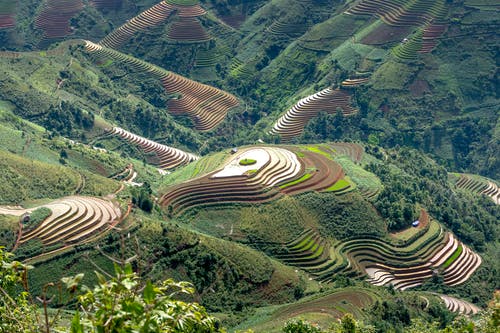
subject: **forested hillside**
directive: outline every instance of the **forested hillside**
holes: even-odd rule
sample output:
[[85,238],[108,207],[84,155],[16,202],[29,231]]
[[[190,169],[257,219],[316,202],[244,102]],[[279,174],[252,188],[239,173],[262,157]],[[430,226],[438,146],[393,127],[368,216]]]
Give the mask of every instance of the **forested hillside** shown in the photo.
[[[28,278],[32,294],[40,296],[50,284],[64,276],[85,273],[84,284],[104,283],[92,271],[111,277],[116,266],[130,265],[140,279],[158,281],[168,278],[191,282],[195,293],[181,300],[197,301],[231,331],[252,329],[256,332],[280,332],[290,319],[304,319],[325,327],[351,313],[361,326],[378,332],[410,330],[425,322],[443,329],[460,321],[455,316],[472,316],[484,309],[499,286],[500,150],[498,55],[499,4],[481,0],[360,0],[350,1],[328,0],[213,1],[183,0],[88,0],[0,1],[0,243],[19,260],[35,266]],[[50,307],[64,307],[62,301],[54,301]]]

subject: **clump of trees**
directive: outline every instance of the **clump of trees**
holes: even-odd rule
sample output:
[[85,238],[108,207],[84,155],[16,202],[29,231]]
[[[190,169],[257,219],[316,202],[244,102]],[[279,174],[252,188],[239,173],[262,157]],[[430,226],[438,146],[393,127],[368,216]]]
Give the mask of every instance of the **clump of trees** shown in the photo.
[[131,189],[132,199],[132,203],[137,206],[142,210],[146,212],[151,212],[153,208],[154,204],[151,197],[152,193],[151,187],[148,183],[144,183],[143,186],[141,186],[137,188],[133,188]]

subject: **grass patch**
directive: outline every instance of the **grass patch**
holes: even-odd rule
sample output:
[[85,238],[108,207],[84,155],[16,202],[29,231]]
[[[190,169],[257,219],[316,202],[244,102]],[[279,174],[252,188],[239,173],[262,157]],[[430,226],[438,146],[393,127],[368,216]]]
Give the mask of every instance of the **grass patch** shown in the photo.
[[345,189],[349,187],[351,184],[349,181],[344,178],[342,178],[336,182],[331,186],[327,189],[326,188],[325,192],[337,192]]
[[332,156],[328,153],[323,150],[322,150],[320,146],[306,146],[305,148],[309,151],[322,155],[330,159],[332,159]]
[[240,165],[245,166],[252,165],[256,163],[257,161],[254,159],[245,158],[245,159],[240,160],[239,163]]
[[341,45],[345,40],[349,39],[356,30],[364,25],[368,18],[364,17],[357,17],[350,15],[337,15],[321,23],[314,25],[304,36],[300,38],[300,43],[309,48],[326,51],[332,50]]
[[463,246],[461,245],[459,245],[451,257],[449,257],[446,261],[441,267],[443,270],[447,268],[460,256],[463,251]]
[[57,198],[74,194],[79,188],[80,194],[93,195],[105,195],[113,192],[119,187],[118,182],[94,174],[86,171],[82,171],[78,172],[65,166],[50,164],[43,162],[26,158],[4,151],[0,150],[0,188],[0,204],[19,204],[28,200],[47,198]]
[[318,224],[317,219],[306,207],[302,206],[300,201],[293,197],[286,196],[278,200],[269,204],[258,205],[251,207],[244,207],[240,208],[241,215],[239,219],[242,233],[250,235],[255,239],[261,240],[267,242],[286,242],[297,237],[305,228],[315,228]]
[[209,248],[216,252],[223,257],[237,270],[239,274],[255,283],[262,283],[270,280],[273,272],[273,266],[270,259],[258,252],[245,246],[232,242],[210,237],[201,237],[201,242]]
[[291,247],[290,246],[290,250],[299,250],[305,248],[307,244],[309,244],[312,240],[313,235],[309,235],[306,237],[297,244]]
[[301,177],[295,180],[280,186],[281,189],[287,188],[287,187],[301,183],[312,177],[312,174],[308,173],[306,173]]

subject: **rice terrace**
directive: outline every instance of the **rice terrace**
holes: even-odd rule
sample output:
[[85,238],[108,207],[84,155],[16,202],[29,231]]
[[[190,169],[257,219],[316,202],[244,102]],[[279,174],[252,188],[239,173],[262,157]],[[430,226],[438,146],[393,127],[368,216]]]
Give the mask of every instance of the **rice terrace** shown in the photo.
[[500,220],[500,135],[498,83],[499,3],[482,0],[259,0],[237,1],[203,0],[0,0],[0,295],[0,332],[313,332],[497,332],[500,294],[499,260]]

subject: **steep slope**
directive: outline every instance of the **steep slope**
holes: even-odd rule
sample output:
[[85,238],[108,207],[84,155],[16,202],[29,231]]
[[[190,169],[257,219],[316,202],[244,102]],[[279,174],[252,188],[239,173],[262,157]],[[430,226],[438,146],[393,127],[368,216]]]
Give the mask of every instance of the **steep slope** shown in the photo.
[[224,118],[229,109],[236,107],[239,103],[235,96],[219,89],[196,82],[175,74],[143,61],[88,41],[85,41],[85,51],[102,60],[109,57],[117,61],[122,61],[136,70],[152,75],[156,78],[161,81],[168,94],[175,95],[168,102],[168,109],[170,113],[179,115],[182,114],[188,114],[192,119],[195,125],[198,130],[207,131],[212,129],[218,125]]

